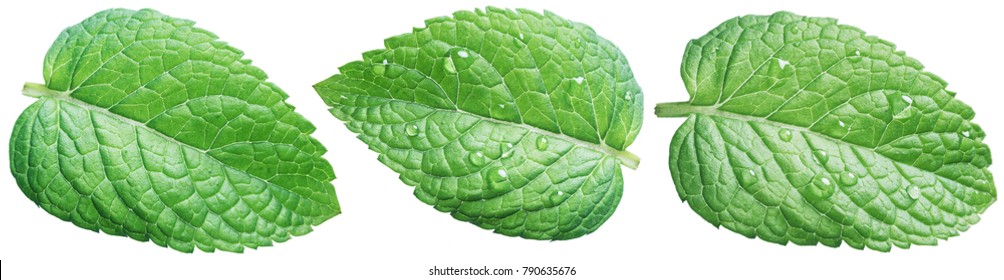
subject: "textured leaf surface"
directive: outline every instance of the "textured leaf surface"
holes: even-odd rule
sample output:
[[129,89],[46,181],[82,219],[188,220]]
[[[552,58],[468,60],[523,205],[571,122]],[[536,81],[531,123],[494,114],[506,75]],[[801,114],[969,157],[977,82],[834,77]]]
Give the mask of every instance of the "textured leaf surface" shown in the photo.
[[499,233],[534,239],[571,239],[595,231],[613,212],[621,196],[623,181],[619,164],[635,166],[638,158],[623,151],[636,137],[642,121],[642,95],[624,56],[613,44],[596,35],[590,27],[550,14],[489,8],[485,11],[465,11],[426,21],[426,27],[385,40],[386,48],[365,53],[362,61],[347,63],[338,74],[314,86],[325,102],[333,108],[329,110],[374,151],[378,152],[380,161],[401,175],[402,181],[415,187],[414,194],[422,201],[459,219]]
[[196,247],[205,251],[222,250],[240,252],[246,247],[256,248],[305,234],[318,224],[340,212],[331,180],[335,177],[330,165],[321,157],[326,149],[309,135],[315,128],[284,101],[286,94],[266,80],[266,74],[242,58],[242,52],[219,41],[212,33],[192,26],[193,22],[168,17],[151,10],[132,11],[119,9],[103,11],[61,33],[46,55],[44,69],[45,85],[27,84],[24,94],[40,98],[19,117],[10,141],[11,171],[24,194],[52,215],[86,229],[131,237],[189,253]]
[[687,46],[681,73],[691,98],[689,102],[660,104],[655,111],[661,116],[688,116],[671,142],[670,170],[679,194],[703,219],[751,238],[758,237],[769,242],[837,246],[843,242],[852,247],[888,251],[893,245],[907,249],[912,244],[929,245],[958,234],[980,220],[978,215],[996,200],[989,147],[983,143],[984,131],[971,121],[975,112],[946,89],[946,82],[923,70],[923,66],[887,42],[829,18],[809,18],[782,12],[769,16],[748,16],[731,19]]

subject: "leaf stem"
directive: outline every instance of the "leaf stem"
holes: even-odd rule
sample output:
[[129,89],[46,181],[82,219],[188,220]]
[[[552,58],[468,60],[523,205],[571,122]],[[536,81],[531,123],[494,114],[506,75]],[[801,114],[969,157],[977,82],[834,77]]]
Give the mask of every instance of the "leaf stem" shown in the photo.
[[50,89],[45,85],[36,83],[26,82],[22,90],[22,94],[26,96],[35,98],[48,97],[62,97],[67,95],[69,93],[54,90]]
[[680,117],[684,117],[688,116],[693,113],[704,113],[708,110],[706,106],[696,106],[692,105],[688,102],[667,102],[657,104],[655,108],[655,112],[656,116],[661,118]]
[[617,151],[616,156],[622,165],[635,171],[638,167],[640,162],[640,158],[636,155],[632,153],[625,150],[626,151]]

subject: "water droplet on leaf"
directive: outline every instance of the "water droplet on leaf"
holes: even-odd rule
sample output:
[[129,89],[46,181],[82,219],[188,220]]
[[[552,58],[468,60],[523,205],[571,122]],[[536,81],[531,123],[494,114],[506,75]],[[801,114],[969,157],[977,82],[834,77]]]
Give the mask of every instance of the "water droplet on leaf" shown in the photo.
[[385,72],[385,70],[386,66],[381,64],[382,65],[373,65],[371,68],[372,72],[376,75],[378,76],[382,76]]
[[558,191],[550,195],[548,198],[549,201],[552,206],[555,206],[561,203],[565,198],[565,194],[563,191],[559,190]]
[[970,135],[970,131],[966,130],[968,131],[964,131],[961,133],[963,136],[968,138]]
[[903,99],[901,100],[903,100],[910,105],[912,105],[913,101],[913,100],[910,96],[904,95],[900,97]]
[[827,152],[823,150],[815,150],[812,152],[814,160],[819,164],[824,165],[828,162],[829,158],[829,156]]
[[499,182],[507,180],[508,175],[506,170],[498,167],[495,167],[490,170],[488,174],[489,179],[494,182]]
[[581,83],[583,82],[585,78],[580,76],[581,77],[577,77],[573,78],[574,81],[579,84],[583,84]]
[[907,188],[907,192],[908,196],[912,199],[919,199],[921,196],[921,192],[919,188],[911,185]]
[[747,172],[739,172],[739,183],[744,187],[748,187],[758,181],[758,178],[754,170],[747,170]]
[[406,126],[405,133],[409,136],[417,136],[419,133],[419,128],[418,126],[413,124],[413,125]]
[[487,159],[481,151],[477,151],[477,152],[469,154],[469,159],[472,164],[476,166],[483,166],[486,162],[487,164]]
[[790,63],[787,61],[782,59],[778,59],[778,61],[779,67],[783,69],[787,67]]
[[624,98],[624,99],[629,101],[633,99],[631,92],[629,91],[625,93]]
[[549,143],[546,137],[544,136],[538,136],[535,144],[537,149],[540,150],[545,150],[548,148],[549,144]]
[[848,187],[856,185],[858,182],[858,177],[854,173],[847,171],[841,174],[839,179],[839,183],[843,186]]
[[462,58],[467,58],[469,57],[469,53],[467,51],[463,50],[458,50],[457,53],[458,56]]
[[781,140],[785,142],[789,142],[793,139],[793,134],[791,130],[787,129],[782,129],[778,131],[778,135]]
[[451,57],[447,57],[444,62],[444,68],[446,72],[452,74],[457,73],[457,71],[454,63]]
[[826,198],[832,195],[835,189],[832,183],[828,178],[817,175],[818,179],[814,181],[812,185],[812,189],[810,189],[810,196],[814,196],[820,198]]
[[846,127],[846,123],[841,120],[838,120],[838,125],[841,127]]
[[513,144],[510,143],[500,144],[500,150],[502,151],[501,158],[508,158],[512,156],[514,151],[513,146],[514,148]]

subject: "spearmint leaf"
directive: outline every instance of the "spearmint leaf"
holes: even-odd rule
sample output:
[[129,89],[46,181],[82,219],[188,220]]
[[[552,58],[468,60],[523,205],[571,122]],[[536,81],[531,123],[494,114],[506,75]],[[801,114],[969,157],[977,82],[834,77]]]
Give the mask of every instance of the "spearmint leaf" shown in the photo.
[[244,53],[220,41],[208,31],[193,27],[193,22],[163,15],[155,11],[114,9],[101,12],[61,32],[44,59],[44,85],[27,83],[23,94],[39,98],[22,113],[15,125],[10,144],[11,171],[23,193],[50,214],[83,228],[155,243],[184,252],[221,250],[240,252],[246,247],[257,248],[310,232],[312,227],[341,212],[331,181],[335,178],[330,164],[322,158],[326,148],[309,135],[315,128],[284,101],[288,95],[266,80],[266,74],[242,57]]
[[988,146],[983,143],[984,131],[972,121],[975,112],[946,89],[946,82],[924,70],[920,62],[895,49],[895,45],[828,18],[812,18],[781,12],[768,16],[745,16],[728,20],[704,36],[688,43],[680,71],[691,99],[687,102],[658,104],[655,111],[659,117],[688,117],[672,139],[669,164],[678,193],[705,220],[751,238],[782,244],[839,246],[843,242],[852,247],[888,251],[894,246],[931,245],[960,233],[979,221],[979,215],[996,200],[997,194],[990,171],[991,157]]
[[314,85],[324,102],[332,107],[330,111],[376,153],[380,161],[399,174],[403,182],[414,187],[416,198],[455,218],[501,234],[532,239],[571,239],[593,232],[611,216],[622,194],[623,180],[620,165],[636,168],[639,159],[624,150],[636,137],[642,122],[642,94],[622,53],[613,44],[595,34],[591,28],[547,12],[542,15],[528,10],[514,11],[488,7],[486,11],[459,11],[452,16],[427,20],[425,27],[385,40],[385,48],[364,53],[363,60],[343,65],[339,74]]

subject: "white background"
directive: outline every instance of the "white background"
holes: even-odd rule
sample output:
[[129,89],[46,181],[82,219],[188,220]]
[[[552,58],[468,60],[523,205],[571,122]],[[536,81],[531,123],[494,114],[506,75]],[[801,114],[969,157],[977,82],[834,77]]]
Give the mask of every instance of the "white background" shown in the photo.
[[[922,246],[885,253],[842,248],[783,246],[746,238],[705,222],[678,198],[667,167],[669,139],[683,119],[656,119],[651,110],[657,102],[687,100],[679,72],[684,45],[731,17],[749,14],[769,14],[783,9],[804,15],[834,17],[896,44],[950,84],[949,89],[978,112],[975,120],[989,133],[986,141],[1000,156],[1004,131],[1001,120],[1002,57],[1001,6],[952,0],[940,5],[915,2],[891,3],[884,1],[688,1],[680,4],[621,1],[586,2],[500,1],[363,1],[319,3],[286,0],[255,3],[200,1],[71,1],[56,3],[41,1],[4,1],[0,10],[0,92],[4,92],[0,106],[0,170],[8,170],[7,140],[17,116],[34,100],[19,94],[24,81],[41,82],[42,57],[61,30],[107,7],[154,8],[170,16],[191,19],[238,48],[291,96],[288,101],[319,128],[314,135],[330,150],[325,157],[332,162],[338,178],[335,183],[344,213],[315,228],[315,232],[277,245],[243,253],[184,254],[153,245],[84,230],[50,216],[23,195],[10,175],[0,175],[0,257],[3,261],[2,278],[125,278],[148,279],[190,277],[316,279],[496,278],[490,277],[427,277],[431,266],[518,268],[522,266],[575,266],[578,273],[575,277],[527,277],[535,279],[566,279],[814,278],[942,278],[965,279],[999,277],[1004,236],[1004,206],[992,206],[972,229],[935,247]],[[624,196],[614,215],[595,233],[572,241],[544,242],[502,236],[456,220],[418,201],[407,187],[335,118],[330,115],[310,85],[336,73],[338,66],[360,58],[362,52],[382,47],[382,40],[423,25],[424,19],[489,5],[552,11],[568,19],[589,24],[600,35],[615,43],[627,56],[645,95],[645,126],[629,150],[643,157],[639,170],[625,170]],[[1001,177],[1001,162],[990,169]]]

